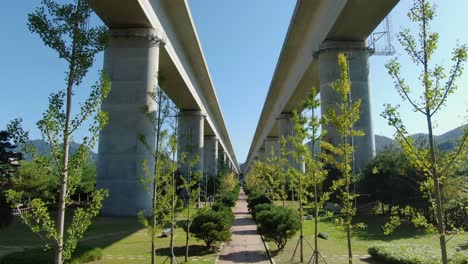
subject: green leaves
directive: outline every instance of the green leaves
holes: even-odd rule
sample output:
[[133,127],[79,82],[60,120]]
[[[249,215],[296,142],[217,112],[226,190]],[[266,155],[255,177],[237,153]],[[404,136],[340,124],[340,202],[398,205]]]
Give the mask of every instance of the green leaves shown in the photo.
[[217,242],[226,242],[230,241],[231,235],[230,229],[232,224],[229,214],[233,214],[229,211],[215,211],[210,208],[202,208],[196,213],[190,226],[190,232],[197,238],[203,240],[206,244],[207,248],[211,247],[212,243]]
[[[33,199],[30,204],[30,210],[20,216],[24,222],[36,233],[44,233],[48,243],[53,240],[56,250],[56,262],[61,263],[71,258],[71,254],[76,247],[77,240],[83,236],[93,217],[97,215],[106,194],[103,190],[95,192],[91,203],[88,207],[76,209],[72,222],[65,234],[65,210],[67,203],[71,202],[71,195],[74,194],[82,179],[83,169],[88,164],[88,150],[93,147],[98,133],[107,123],[107,115],[98,109],[110,90],[110,82],[105,75],[101,74],[100,80],[92,87],[89,97],[82,104],[76,116],[72,118],[72,101],[74,93],[74,86],[79,85],[91,66],[97,53],[103,51],[107,43],[107,29],[103,27],[91,28],[87,24],[91,13],[87,0],[77,0],[72,3],[59,4],[52,0],[42,0],[42,6],[38,7],[34,12],[28,15],[28,26],[31,32],[38,34],[44,44],[57,52],[59,57],[67,61],[66,87],[50,95],[48,108],[36,124],[43,138],[51,148],[50,155],[39,155],[30,141],[27,133],[22,128],[20,119],[14,120],[8,127],[16,141],[24,151],[32,156],[34,164],[47,171],[42,177],[55,178],[60,179],[60,194],[58,205],[58,216],[57,227],[51,219],[45,202],[38,198]],[[89,129],[89,136],[85,137],[76,151],[71,156],[70,149],[70,142],[75,131],[79,129],[91,116],[93,120]],[[12,199],[18,195],[12,193]]]
[[92,223],[92,219],[98,215],[100,210],[102,207],[102,203],[105,198],[108,197],[108,190],[100,189],[93,192],[91,196],[91,201],[86,207],[82,208],[76,208],[70,226],[66,229],[67,234],[64,245],[64,251],[63,253],[64,259],[71,259],[73,253],[77,246],[78,240],[79,239],[84,236],[84,234]]
[[[39,235],[45,244],[46,248],[50,247],[51,242],[55,242],[58,238],[58,233],[56,229],[55,222],[51,218],[46,204],[40,199],[36,198],[31,200],[31,201],[28,205],[29,209],[20,214],[23,223],[30,227],[31,231]],[[15,208],[19,208],[22,204],[22,193],[17,192],[13,190],[7,190],[6,195],[7,201]]]
[[88,2],[83,0],[75,0],[75,3],[69,4],[59,4],[51,0],[42,0],[42,6],[38,7],[35,12],[28,15],[28,26],[30,31],[38,34],[46,46],[50,47],[58,53],[59,57],[64,59],[70,64],[69,73],[74,72],[74,84],[79,84],[94,61],[95,55],[105,49],[109,38],[105,26],[92,28],[88,27],[88,22],[91,12]]
[[267,210],[262,210],[256,215],[256,219],[258,231],[261,234],[268,240],[274,241],[277,246],[280,250],[284,248],[289,238],[293,237],[295,233],[300,229],[300,223],[299,216],[296,211],[292,209],[273,205]]
[[[447,256],[445,233],[444,212],[442,206],[443,188],[441,188],[452,165],[459,159],[462,149],[466,149],[466,132],[458,149],[452,154],[448,154],[449,159],[440,157],[435,146],[433,131],[433,117],[446,102],[449,95],[454,93],[457,87],[455,83],[462,73],[464,64],[467,59],[467,46],[463,45],[456,48],[452,54],[453,65],[447,75],[442,65],[432,65],[431,60],[437,48],[437,43],[439,39],[439,35],[430,31],[430,24],[435,16],[435,6],[424,0],[416,0],[408,13],[410,20],[418,24],[418,44],[408,28],[400,33],[398,39],[415,64],[421,67],[419,78],[421,85],[419,90],[421,91],[419,98],[414,99],[409,87],[405,82],[400,71],[400,65],[395,58],[386,65],[389,73],[394,80],[396,89],[402,98],[410,103],[415,110],[423,114],[426,119],[429,137],[427,143],[418,146],[408,135],[396,108],[388,105],[382,115],[396,130],[397,140],[402,146],[412,165],[428,178],[421,183],[421,189],[426,189],[436,219],[440,241],[442,263],[448,263]],[[415,225],[427,225],[422,222],[426,219],[418,213],[412,213]],[[388,224],[387,229],[391,230],[398,223],[395,215]]]

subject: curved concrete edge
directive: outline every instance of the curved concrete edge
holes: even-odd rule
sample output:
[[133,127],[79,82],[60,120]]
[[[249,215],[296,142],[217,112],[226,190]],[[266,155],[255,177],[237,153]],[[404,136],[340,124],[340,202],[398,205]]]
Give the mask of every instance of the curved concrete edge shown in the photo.
[[276,263],[273,257],[271,256],[269,247],[266,241],[263,236],[264,235],[259,234],[261,238],[264,245],[265,249],[266,252],[271,264],[276,264]]
[[225,245],[224,241],[222,244],[221,242],[220,248],[216,255],[216,257],[214,263],[214,264],[218,264],[219,260],[220,257]]

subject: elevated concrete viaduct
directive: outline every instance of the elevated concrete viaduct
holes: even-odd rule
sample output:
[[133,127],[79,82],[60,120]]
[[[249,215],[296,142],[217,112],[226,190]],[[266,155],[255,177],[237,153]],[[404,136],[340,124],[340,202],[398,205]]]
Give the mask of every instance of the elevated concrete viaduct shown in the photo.
[[[320,90],[321,107],[322,113],[335,105],[337,99],[329,84],[339,78],[339,70],[337,60],[338,52],[345,52],[349,59],[350,75],[352,86],[351,96],[352,100],[362,99],[362,106],[360,110],[361,117],[356,126],[367,134],[363,137],[354,138],[355,156],[355,167],[358,171],[375,155],[375,149],[374,136],[372,124],[372,106],[369,77],[369,50],[366,46],[366,39],[398,2],[397,0],[298,0],[279,59],[247,158],[245,167],[247,171],[255,158],[261,159],[264,152],[271,153],[271,148],[279,147],[278,140],[282,137],[286,137],[292,133],[291,113],[294,109],[301,111],[301,104],[309,91],[314,87]],[[337,134],[333,126],[329,125],[323,128],[327,130],[331,141],[337,140]],[[273,152],[278,153],[278,149]]]
[[[110,196],[105,202],[102,212],[107,215],[135,215],[142,210],[148,211],[151,207],[151,199],[139,181],[139,177],[144,175],[141,164],[144,159],[149,161],[148,165],[152,167],[151,156],[137,138],[142,133],[150,143],[155,143],[155,135],[150,123],[143,113],[145,108],[152,112],[156,111],[156,106],[148,93],[158,85],[158,73],[163,75],[165,80],[161,87],[177,106],[180,110],[178,117],[179,131],[179,161],[181,152],[188,153],[188,156],[200,158],[192,169],[216,176],[219,159],[223,160],[232,171],[239,174],[239,169],[220,107],[189,8],[187,1],[183,0],[89,0],[93,9],[111,31],[110,45],[105,52],[104,69],[112,81],[112,90],[101,108],[109,113],[109,125],[100,133],[97,187],[109,189]],[[186,166],[180,166],[182,173],[187,174]]]

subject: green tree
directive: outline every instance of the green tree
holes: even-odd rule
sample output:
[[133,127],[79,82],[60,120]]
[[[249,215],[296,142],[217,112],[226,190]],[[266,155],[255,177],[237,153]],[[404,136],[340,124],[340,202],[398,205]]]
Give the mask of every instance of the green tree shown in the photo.
[[357,196],[351,188],[354,179],[352,171],[352,160],[354,149],[350,142],[353,137],[364,135],[363,131],[354,129],[354,125],[359,119],[359,109],[362,101],[350,102],[351,85],[348,74],[348,62],[346,57],[342,52],[338,56],[338,62],[340,69],[340,79],[331,84],[331,88],[337,92],[340,99],[335,108],[330,108],[326,113],[327,121],[333,123],[340,138],[335,145],[329,142],[322,140],[321,144],[324,151],[323,156],[326,162],[338,170],[340,174],[337,179],[333,181],[332,190],[337,192],[337,197],[341,200],[343,207],[341,211],[344,217],[337,217],[336,222],[337,226],[345,230],[347,235],[348,253],[349,264],[352,264],[352,247],[351,243],[352,229],[362,227],[364,224],[353,224],[352,219],[356,212],[353,202]]
[[427,180],[423,185],[431,196],[430,200],[436,216],[442,263],[447,264],[446,238],[444,220],[444,212],[442,199],[443,195],[441,186],[453,164],[458,163],[467,151],[468,130],[465,131],[455,151],[442,158],[437,153],[435,145],[433,132],[435,116],[446,103],[449,95],[454,93],[457,89],[456,82],[462,74],[464,64],[468,57],[468,49],[466,45],[458,46],[452,53],[453,65],[447,75],[443,66],[431,62],[439,39],[438,33],[431,32],[430,25],[435,16],[435,6],[424,0],[416,0],[407,15],[412,22],[417,24],[418,30],[416,40],[409,29],[404,30],[398,34],[399,41],[412,60],[415,65],[421,68],[421,72],[418,76],[422,92],[419,98],[413,98],[414,89],[410,89],[410,85],[405,80],[401,71],[401,66],[396,58],[391,60],[386,66],[390,75],[394,80],[396,89],[404,101],[409,102],[416,112],[421,114],[426,119],[427,129],[429,135],[427,147],[423,148],[416,147],[407,132],[396,107],[388,105],[382,115],[387,119],[389,124],[396,129],[396,136],[413,165],[427,176]]
[[83,167],[81,173],[81,180],[77,188],[77,191],[79,202],[81,202],[81,194],[86,194],[89,198],[89,194],[93,192],[95,190],[96,184],[96,178],[97,174],[96,167],[96,163],[92,161],[88,161]]
[[318,215],[319,209],[323,207],[324,203],[328,200],[329,194],[323,192],[319,195],[319,189],[327,175],[320,160],[320,155],[315,153],[315,149],[324,132],[320,131],[320,126],[322,122],[321,118],[317,117],[316,113],[317,109],[320,105],[318,98],[318,89],[312,89],[303,103],[303,113],[310,112],[310,117],[303,114],[301,115],[294,111],[293,116],[293,135],[289,138],[295,150],[291,154],[294,159],[296,164],[303,164],[303,166],[289,168],[293,175],[293,182],[300,202],[299,211],[301,224],[300,231],[300,261],[303,262],[303,204],[308,203],[309,198],[313,198],[315,235],[314,240],[314,250],[313,261],[317,264],[319,260],[318,243]]
[[[184,229],[186,233],[185,256],[185,262],[187,262],[189,257],[190,228],[192,222],[191,207],[196,205],[200,195],[200,182],[203,176],[201,171],[195,170],[195,166],[200,162],[200,157],[191,155],[194,145],[189,141],[187,146],[188,152],[181,153],[181,166],[186,166],[187,175],[181,175],[182,185],[182,196],[185,201],[186,211],[187,212],[185,221],[184,222]],[[190,130],[189,130],[188,138],[191,139]]]
[[283,187],[282,185],[284,178],[281,173],[282,170],[274,157],[265,162],[258,160],[254,161],[249,172],[246,176],[246,183],[249,189],[259,193],[264,193],[272,202],[277,199],[281,199],[284,201],[286,195],[283,191]]
[[[160,87],[155,87],[155,90],[149,93],[152,99],[157,106],[156,114],[147,108],[145,110],[146,115],[153,125],[153,129],[156,136],[156,147],[153,151],[154,146],[152,142],[148,142],[144,135],[139,136],[140,141],[150,153],[154,162],[154,168],[149,168],[147,159],[142,164],[145,173],[140,180],[146,190],[152,197],[152,208],[150,213],[151,217],[149,223],[146,218],[144,211],[138,213],[139,220],[146,228],[151,241],[151,263],[156,263],[156,249],[155,240],[158,229],[169,221],[171,216],[173,189],[171,184],[173,175],[177,167],[174,166],[174,161],[169,158],[173,152],[171,141],[172,137],[170,131],[174,126],[170,124],[170,117],[175,116],[175,107],[169,98]],[[158,73],[158,82],[161,86],[164,82],[163,74]]]
[[6,131],[0,131],[0,227],[7,226],[11,223],[13,219],[11,207],[8,204],[5,197],[4,190],[11,188],[12,181],[17,173],[17,169],[18,163],[22,158],[22,154],[14,151],[16,146],[11,143],[11,135]]
[[11,179],[17,170],[16,164],[22,159],[22,154],[13,150],[17,147],[11,143],[12,137],[8,131],[0,131],[0,191],[2,191],[8,187]]
[[197,238],[203,240],[206,244],[208,250],[214,242],[228,242],[231,237],[231,233],[230,229],[232,224],[230,217],[223,211],[215,211],[209,208],[201,208],[196,214],[190,227],[190,232]]
[[12,189],[23,194],[24,198],[29,200],[32,198],[39,198],[45,202],[52,203],[56,201],[59,188],[59,178],[56,173],[52,173],[46,168],[45,168],[38,163],[34,161],[21,161],[17,176],[12,179]]
[[296,211],[290,208],[283,207],[277,206],[272,206],[270,210],[261,210],[256,216],[258,232],[264,236],[268,240],[274,241],[277,246],[280,250],[284,248],[287,243],[288,239],[292,237],[296,234],[300,227],[300,223],[299,218]]
[[[21,145],[23,150],[30,153],[36,162],[45,168],[49,168],[51,173],[58,175],[60,179],[60,192],[57,211],[58,211],[56,224],[51,219],[44,202],[39,199],[33,199],[30,205],[31,209],[28,213],[22,215],[23,220],[35,232],[45,231],[47,239],[53,240],[55,247],[55,263],[60,264],[69,259],[76,246],[78,238],[83,236],[93,217],[97,215],[101,207],[101,202],[106,194],[105,190],[94,191],[92,203],[86,208],[77,208],[65,237],[65,210],[71,196],[75,191],[80,179],[79,174],[81,168],[88,158],[88,150],[94,143],[98,132],[107,121],[107,116],[99,110],[99,106],[109,91],[111,85],[105,75],[92,87],[90,95],[83,103],[76,115],[72,117],[72,102],[75,88],[80,85],[84,77],[92,65],[96,54],[104,50],[107,42],[107,29],[103,27],[88,27],[88,22],[91,12],[88,2],[83,0],[77,0],[72,3],[57,3],[52,0],[42,0],[42,6],[38,7],[34,12],[28,15],[28,25],[31,32],[39,35],[45,45],[55,50],[60,58],[66,61],[67,65],[65,89],[50,95],[48,108],[37,125],[44,139],[51,147],[51,156],[38,156],[32,146],[28,144],[28,133],[22,130],[19,120],[14,121],[9,127],[9,131],[13,133],[17,142]],[[89,129],[91,136],[83,138],[83,143],[74,154],[70,156],[70,141],[74,133],[91,117],[94,121]],[[19,197],[18,193],[11,192],[10,197],[12,202]]]
[[[407,156],[401,148],[390,145],[380,152],[374,158],[366,167],[364,171],[364,177],[361,184],[366,193],[370,194],[372,198],[381,202],[383,209],[385,204],[392,206],[411,206],[415,208],[427,208],[427,202],[423,192],[420,191],[420,185],[424,180],[424,176],[416,170],[410,163]],[[408,195],[395,195],[395,193],[405,193]],[[381,212],[384,214],[384,208]]]

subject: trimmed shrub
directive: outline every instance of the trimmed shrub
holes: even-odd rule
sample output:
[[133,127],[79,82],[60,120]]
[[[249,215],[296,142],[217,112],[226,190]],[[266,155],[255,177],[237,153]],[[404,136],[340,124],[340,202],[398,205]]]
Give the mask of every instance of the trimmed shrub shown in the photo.
[[214,242],[226,242],[230,240],[231,236],[231,232],[230,230],[232,223],[227,215],[222,211],[218,212],[208,208],[204,208],[199,210],[195,216],[194,215],[193,221],[190,227],[190,231],[195,237],[204,241],[208,250]]
[[[373,258],[384,264],[440,264],[440,251],[439,249],[427,246],[421,246],[415,247],[408,245],[382,244],[369,247],[368,252]],[[448,250],[449,263],[454,264],[468,264],[468,254],[461,252],[456,252],[452,250]]]
[[260,204],[255,206],[254,210],[252,211],[252,215],[255,220],[257,214],[262,211],[265,210],[271,210],[271,208],[275,205],[268,203],[263,203],[265,204]]
[[211,208],[212,210],[218,212],[222,212],[229,220],[230,218],[231,223],[233,222],[235,218],[234,214],[231,209],[232,208],[226,207],[224,204],[217,202],[213,204]]
[[[54,250],[49,250],[45,251],[44,249],[38,248],[17,252],[11,253],[6,255],[0,260],[0,264],[29,264],[33,263],[38,264],[45,264],[54,263]],[[99,260],[102,258],[102,250],[99,248],[93,248],[79,247],[74,253],[72,259],[65,263],[77,264],[86,263]]]
[[271,206],[270,210],[263,210],[257,213],[256,219],[258,226],[258,232],[264,236],[266,240],[274,241],[277,246],[280,250],[284,248],[289,238],[293,237],[300,227],[300,223],[299,216],[293,209],[276,206]]
[[233,192],[230,192],[223,194],[221,198],[221,201],[225,206],[230,207],[234,207],[237,199],[237,195]]
[[259,205],[260,204],[272,204],[272,200],[268,199],[266,195],[258,193],[251,193],[251,194],[247,199],[248,207],[249,211],[253,212],[255,210],[255,206]]

